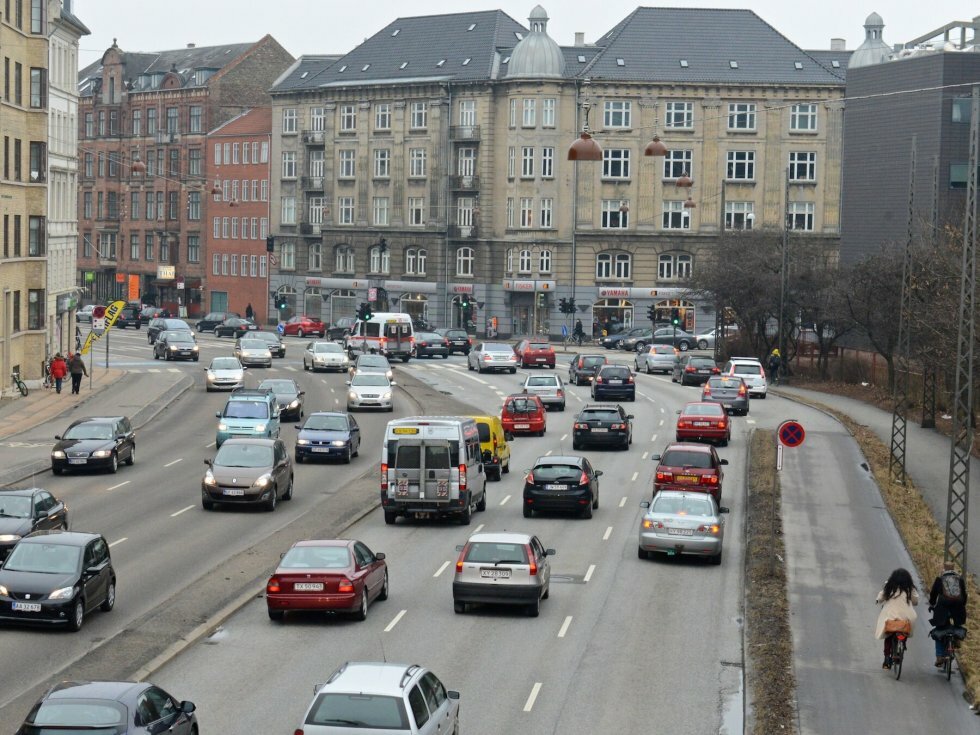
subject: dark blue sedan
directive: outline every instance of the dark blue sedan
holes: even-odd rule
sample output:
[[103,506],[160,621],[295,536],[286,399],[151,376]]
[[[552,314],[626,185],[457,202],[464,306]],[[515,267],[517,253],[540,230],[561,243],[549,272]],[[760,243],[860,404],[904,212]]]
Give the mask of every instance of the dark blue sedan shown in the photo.
[[308,415],[306,421],[302,426],[296,425],[299,432],[295,447],[295,460],[297,464],[309,459],[338,458],[350,463],[352,457],[358,455],[361,441],[360,429],[353,416],[342,412],[315,412]]

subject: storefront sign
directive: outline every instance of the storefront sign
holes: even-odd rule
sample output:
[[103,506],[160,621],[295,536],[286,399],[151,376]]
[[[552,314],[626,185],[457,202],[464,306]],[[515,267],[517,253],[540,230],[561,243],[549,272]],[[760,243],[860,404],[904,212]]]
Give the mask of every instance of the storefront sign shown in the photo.
[[505,291],[520,292],[545,292],[554,291],[556,287],[556,281],[552,280],[531,280],[503,279],[502,286]]
[[169,265],[157,265],[157,279],[162,280],[173,280],[176,275],[176,271],[175,266]]
[[358,290],[368,288],[368,280],[360,279],[326,278],[308,276],[305,279],[305,284],[307,288],[318,288],[339,289]]
[[651,289],[645,288],[623,287],[599,287],[598,292],[599,298],[626,298],[639,299],[662,298],[674,299],[690,295],[689,290],[681,288],[674,287]]
[[134,302],[140,299],[140,275],[129,275],[128,280],[128,299]]
[[390,292],[394,292],[398,291],[414,293],[437,293],[437,286],[436,282],[410,281],[388,280],[383,282],[383,286]]
[[466,294],[470,295],[474,294],[474,284],[450,284],[450,293],[455,294]]

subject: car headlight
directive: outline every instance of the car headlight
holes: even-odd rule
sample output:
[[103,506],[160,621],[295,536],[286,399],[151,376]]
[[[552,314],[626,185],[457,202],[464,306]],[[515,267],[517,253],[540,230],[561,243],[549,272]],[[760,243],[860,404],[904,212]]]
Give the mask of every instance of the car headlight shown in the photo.
[[55,458],[65,458],[65,452],[61,450],[53,450],[51,456]]
[[227,424],[223,422],[219,422],[218,427],[217,427],[219,431],[225,431],[229,428]]
[[210,372],[206,374],[206,380],[209,382],[213,382],[216,378],[217,377]]
[[74,587],[70,586],[52,591],[48,596],[48,599],[53,600],[64,599],[68,599],[72,597],[74,593]]
[[331,442],[332,446],[341,447],[345,446],[348,443],[344,440],[335,440]]
[[1,585],[0,586],[0,596],[4,596],[5,597],[9,596],[9,592],[7,588],[5,586]]
[[198,345],[194,345],[192,348],[192,351],[199,351],[199,347]]
[[357,393],[356,393],[352,391],[350,393],[349,391],[348,399],[351,400],[357,400]]
[[304,439],[297,439],[297,444],[300,445],[307,445],[311,444],[310,440]]
[[292,409],[297,408],[299,405],[299,400],[297,399],[291,402],[288,407]]
[[92,453],[92,457],[97,458],[105,458],[111,456],[111,450],[107,450],[103,449],[104,450],[97,450]]
[[390,370],[386,372],[386,376],[388,380],[391,380],[393,378],[393,374]]
[[254,428],[255,432],[260,433],[265,432],[266,428],[266,424],[262,423],[261,424],[257,424]]
[[262,488],[269,486],[272,482],[272,475],[267,473],[257,478],[253,484],[255,487]]
[[342,365],[348,365],[349,363],[349,359],[346,355],[342,357],[341,362]]
[[205,474],[203,481],[205,485],[211,486],[215,486],[217,483],[215,478],[211,469],[208,469]]
[[19,541],[22,537],[17,534],[0,534],[0,542],[12,543]]
[[381,397],[385,400],[390,400],[392,396],[392,392],[390,391],[386,391]]

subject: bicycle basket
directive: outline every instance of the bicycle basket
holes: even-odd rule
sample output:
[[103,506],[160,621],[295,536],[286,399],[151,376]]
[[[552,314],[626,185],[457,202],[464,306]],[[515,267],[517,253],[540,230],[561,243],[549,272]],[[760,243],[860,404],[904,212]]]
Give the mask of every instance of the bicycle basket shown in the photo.
[[884,630],[885,634],[903,633],[907,635],[911,634],[912,626],[910,621],[906,619],[890,619],[885,622]]

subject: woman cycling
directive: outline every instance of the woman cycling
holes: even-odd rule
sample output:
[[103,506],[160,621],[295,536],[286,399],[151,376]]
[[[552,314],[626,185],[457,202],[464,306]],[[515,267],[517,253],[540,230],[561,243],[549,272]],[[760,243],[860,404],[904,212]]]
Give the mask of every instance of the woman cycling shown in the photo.
[[908,637],[912,637],[912,631],[917,615],[913,607],[919,603],[919,596],[910,574],[906,569],[900,568],[892,572],[881,591],[878,593],[876,601],[882,608],[878,616],[875,633],[876,639],[884,640],[884,654],[883,669],[890,669],[892,664],[892,648],[895,637],[893,633],[885,631],[887,621],[894,619],[908,621],[909,625]]

